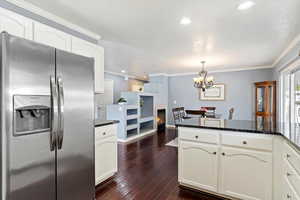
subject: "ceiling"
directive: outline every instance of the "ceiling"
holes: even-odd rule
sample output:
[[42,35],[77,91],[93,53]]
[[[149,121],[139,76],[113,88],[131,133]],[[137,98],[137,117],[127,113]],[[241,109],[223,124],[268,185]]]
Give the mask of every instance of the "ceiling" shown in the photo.
[[[117,72],[125,69],[129,74],[140,75],[154,73],[183,73],[200,71],[200,60],[206,60],[208,69],[227,69],[249,67],[260,67],[271,66],[292,40],[300,34],[300,0],[292,0],[277,1],[271,0],[253,0],[256,4],[252,9],[242,11],[236,10],[241,0],[88,0],[53,0],[49,1],[33,0],[25,0],[71,22],[101,35],[103,40],[102,44],[106,47],[108,55],[114,61],[107,61],[106,70]],[[184,26],[179,23],[183,16],[189,17],[192,21],[191,25]],[[127,58],[120,59],[122,52],[126,54]]]

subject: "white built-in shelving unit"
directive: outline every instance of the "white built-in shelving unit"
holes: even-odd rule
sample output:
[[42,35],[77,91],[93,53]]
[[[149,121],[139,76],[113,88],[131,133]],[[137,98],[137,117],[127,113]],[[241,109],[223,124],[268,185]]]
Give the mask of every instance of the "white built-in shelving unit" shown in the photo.
[[127,142],[147,135],[156,131],[156,126],[154,109],[155,101],[155,95],[151,93],[131,92],[122,92],[120,96],[127,100],[127,104],[123,105],[116,104],[107,106],[107,119],[112,120],[118,120],[120,121],[118,133],[118,137],[119,141],[123,142]]

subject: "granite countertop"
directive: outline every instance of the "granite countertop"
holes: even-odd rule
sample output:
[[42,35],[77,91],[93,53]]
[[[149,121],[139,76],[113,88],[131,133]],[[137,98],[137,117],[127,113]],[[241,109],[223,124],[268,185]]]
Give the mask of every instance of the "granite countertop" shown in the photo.
[[289,141],[296,147],[300,149],[300,126],[296,124],[290,124],[292,123],[287,124],[276,122],[270,122],[258,124],[256,121],[246,120],[228,120],[224,119],[202,118],[190,118],[174,122],[177,127],[181,127],[202,128],[219,130],[230,131],[236,131],[248,133],[263,134],[276,135],[280,135],[284,137]]
[[119,123],[119,121],[115,120],[95,120],[95,127],[99,127],[108,125],[113,124]]

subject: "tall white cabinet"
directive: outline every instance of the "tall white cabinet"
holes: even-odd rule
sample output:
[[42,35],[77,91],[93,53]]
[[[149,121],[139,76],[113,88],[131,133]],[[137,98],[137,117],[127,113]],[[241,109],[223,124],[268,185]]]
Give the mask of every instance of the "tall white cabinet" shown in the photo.
[[33,40],[39,43],[57,48],[66,51],[85,56],[94,58],[95,62],[94,69],[95,75],[94,79],[95,83],[95,93],[104,93],[104,48],[100,46],[75,37],[69,34],[54,28],[27,18],[15,13],[5,9],[0,8],[0,32],[5,31],[13,35],[30,40]]

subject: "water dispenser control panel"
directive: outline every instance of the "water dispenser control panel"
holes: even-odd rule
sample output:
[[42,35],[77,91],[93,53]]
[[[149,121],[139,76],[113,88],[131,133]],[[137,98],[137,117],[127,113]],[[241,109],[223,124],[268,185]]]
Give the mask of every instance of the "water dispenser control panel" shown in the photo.
[[50,131],[51,121],[50,123],[51,117],[51,105],[50,96],[34,95],[15,95],[13,99],[14,113],[14,136],[18,136],[39,133],[46,132]]

